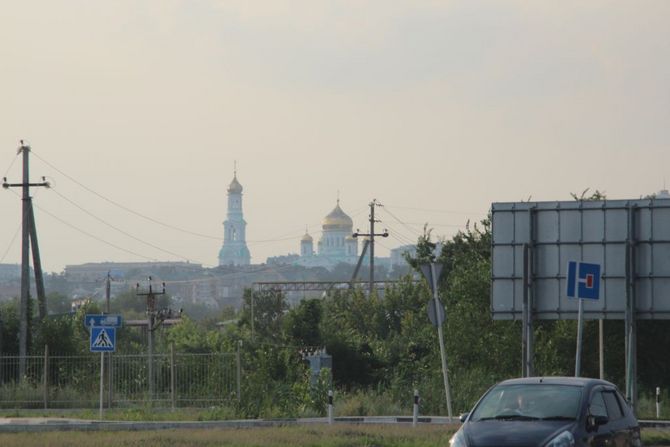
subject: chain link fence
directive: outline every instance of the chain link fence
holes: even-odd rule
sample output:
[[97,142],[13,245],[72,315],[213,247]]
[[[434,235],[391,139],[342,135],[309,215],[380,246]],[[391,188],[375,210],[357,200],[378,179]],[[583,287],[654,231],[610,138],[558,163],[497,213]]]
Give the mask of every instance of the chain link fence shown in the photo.
[[0,355],[0,408],[93,408],[99,405],[101,360],[105,362],[104,369],[104,406],[108,408],[115,407],[130,407],[148,403],[159,408],[192,407],[217,405],[240,398],[241,374],[240,356],[234,353],[214,353],[196,354],[168,352],[149,355],[95,354],[72,356],[49,355],[46,349],[43,356],[25,356],[25,375],[20,377],[20,356]]

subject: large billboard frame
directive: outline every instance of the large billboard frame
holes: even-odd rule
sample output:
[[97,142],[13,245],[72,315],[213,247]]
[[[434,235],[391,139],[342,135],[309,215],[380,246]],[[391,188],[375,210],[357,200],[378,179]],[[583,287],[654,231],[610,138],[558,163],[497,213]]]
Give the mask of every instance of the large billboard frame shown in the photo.
[[579,305],[577,300],[569,300],[566,295],[567,261],[581,261],[601,264],[603,269],[601,299],[584,303],[584,317],[590,319],[624,319],[626,330],[626,394],[633,400],[636,396],[636,387],[633,379],[636,375],[636,320],[641,319],[670,319],[670,204],[670,199],[641,199],[631,200],[528,202],[493,203],[491,208],[492,230],[491,309],[493,319],[521,320],[523,325],[522,338],[524,375],[532,375],[532,328],[534,319],[577,319]]

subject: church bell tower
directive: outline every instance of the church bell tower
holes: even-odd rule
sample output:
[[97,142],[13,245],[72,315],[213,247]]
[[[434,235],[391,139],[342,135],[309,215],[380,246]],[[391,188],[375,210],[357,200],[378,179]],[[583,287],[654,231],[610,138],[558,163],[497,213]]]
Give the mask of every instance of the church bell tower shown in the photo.
[[229,186],[227,191],[228,195],[228,202],[227,217],[223,224],[224,226],[224,240],[223,245],[219,253],[219,266],[244,265],[250,265],[250,253],[246,243],[246,222],[243,217],[242,202],[242,194],[243,188],[237,179],[235,169],[234,177]]

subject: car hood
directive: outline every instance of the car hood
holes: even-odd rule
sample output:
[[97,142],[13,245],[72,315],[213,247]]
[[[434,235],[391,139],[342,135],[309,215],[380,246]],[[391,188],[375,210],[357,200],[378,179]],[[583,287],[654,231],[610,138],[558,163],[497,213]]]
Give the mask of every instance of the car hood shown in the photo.
[[487,421],[466,422],[462,427],[469,447],[535,447],[540,446],[554,435],[572,427],[575,422],[557,421],[498,421],[491,420]]

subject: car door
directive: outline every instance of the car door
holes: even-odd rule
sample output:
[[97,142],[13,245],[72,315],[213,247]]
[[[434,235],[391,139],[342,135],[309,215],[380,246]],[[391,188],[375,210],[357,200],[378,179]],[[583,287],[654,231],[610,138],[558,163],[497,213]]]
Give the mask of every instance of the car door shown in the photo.
[[637,447],[641,446],[641,440],[639,424],[635,415],[632,407],[628,401],[624,398],[618,390],[615,393],[615,394],[624,414],[625,424],[628,430],[628,437],[626,445]]
[[623,407],[618,397],[615,389],[611,388],[604,388],[602,391],[602,396],[604,400],[609,420],[607,425],[613,437],[613,445],[616,447],[630,447],[632,440],[630,424]]
[[[589,436],[587,444],[591,447],[614,447],[614,437],[612,432],[609,427],[609,421],[607,424],[588,427]],[[609,418],[605,401],[602,387],[598,387],[593,390],[589,403],[589,415],[595,418],[598,417],[604,417]]]

